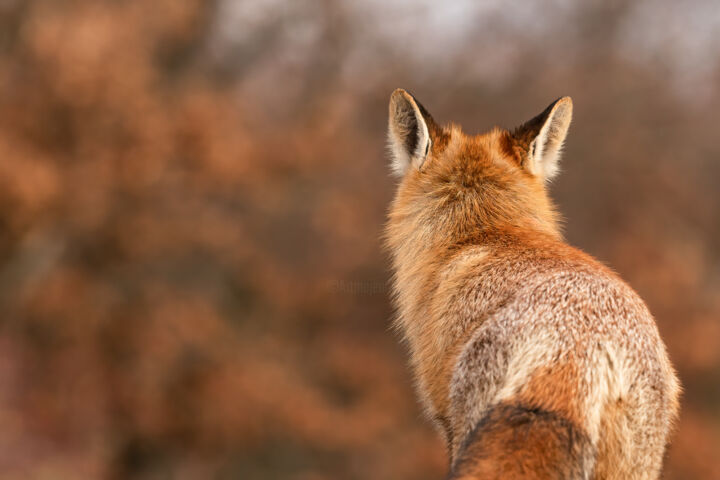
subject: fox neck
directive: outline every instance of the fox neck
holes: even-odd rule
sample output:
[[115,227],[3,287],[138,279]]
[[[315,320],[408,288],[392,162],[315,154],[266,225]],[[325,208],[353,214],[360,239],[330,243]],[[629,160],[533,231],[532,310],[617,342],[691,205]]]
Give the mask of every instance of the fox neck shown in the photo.
[[[495,244],[514,243],[516,239],[539,237],[563,241],[556,219],[554,207],[547,201],[547,213],[543,215],[528,213],[511,220],[494,218],[491,223],[485,218],[468,218],[464,209],[444,210],[426,205],[420,210],[414,211],[406,205],[416,205],[415,201],[406,203],[396,199],[386,231],[386,243],[392,255],[394,271],[394,291],[399,317],[399,326],[405,330],[404,320],[415,317],[422,312],[431,291],[440,279],[434,278],[445,263],[460,249],[467,246],[483,247],[490,243]],[[455,212],[461,212],[462,218],[453,218]]]

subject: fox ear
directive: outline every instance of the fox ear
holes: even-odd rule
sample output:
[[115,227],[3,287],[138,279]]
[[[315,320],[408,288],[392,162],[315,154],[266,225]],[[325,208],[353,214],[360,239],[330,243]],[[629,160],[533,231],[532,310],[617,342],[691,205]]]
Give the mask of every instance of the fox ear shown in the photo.
[[557,174],[559,169],[558,165],[562,147],[571,122],[573,105],[570,97],[562,97],[551,104],[540,114],[514,131],[513,136],[523,152],[521,162],[522,166],[532,174],[546,181],[551,179]]
[[432,143],[428,123],[432,122],[432,118],[423,107],[413,96],[403,89],[397,89],[392,94],[389,106],[389,129],[388,136],[393,172],[400,177],[406,172],[410,165],[414,165],[418,169],[422,166],[430,150]]

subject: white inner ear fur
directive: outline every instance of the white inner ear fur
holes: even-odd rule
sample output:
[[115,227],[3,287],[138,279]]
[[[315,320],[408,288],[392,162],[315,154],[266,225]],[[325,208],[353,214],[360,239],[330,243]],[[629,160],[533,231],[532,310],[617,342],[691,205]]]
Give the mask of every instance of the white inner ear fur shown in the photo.
[[531,144],[529,152],[529,169],[531,173],[547,181],[553,178],[559,172],[559,161],[563,145],[572,117],[572,102],[569,97],[564,97],[557,102],[537,136]]
[[[430,150],[431,141],[427,125],[419,108],[411,95],[403,90],[396,90],[391,97],[390,107],[388,139],[391,156],[391,164],[394,175],[403,176],[412,163],[417,169],[421,168]],[[408,151],[408,138],[417,134],[417,142],[413,151]]]

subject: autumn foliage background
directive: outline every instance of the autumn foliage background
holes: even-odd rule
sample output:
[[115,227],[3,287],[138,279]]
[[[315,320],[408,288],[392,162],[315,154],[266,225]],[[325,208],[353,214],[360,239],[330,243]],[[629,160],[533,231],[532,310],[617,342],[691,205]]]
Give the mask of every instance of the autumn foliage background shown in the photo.
[[447,468],[444,448],[418,410],[399,338],[389,328],[388,263],[379,238],[393,189],[384,152],[387,100],[395,87],[411,89],[440,122],[457,121],[469,132],[520,124],[560,95],[572,95],[576,112],[563,163],[564,170],[552,190],[566,218],[566,239],[614,267],[641,293],[653,311],[685,388],[681,421],[666,463],[666,479],[720,479],[720,93],[720,14],[712,2],[469,2],[310,0],[205,1],[3,0],[0,9],[0,479],[128,478],[133,479],[439,479]]

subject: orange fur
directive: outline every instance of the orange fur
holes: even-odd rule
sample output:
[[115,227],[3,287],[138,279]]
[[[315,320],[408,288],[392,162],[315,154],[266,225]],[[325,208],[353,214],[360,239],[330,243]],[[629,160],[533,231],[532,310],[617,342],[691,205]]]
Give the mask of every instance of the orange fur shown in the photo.
[[[678,383],[650,314],[635,293],[611,271],[582,252],[563,243],[556,210],[547,194],[546,181],[557,172],[557,162],[573,108],[569,98],[559,99],[538,116],[512,132],[497,128],[481,136],[467,136],[457,126],[441,127],[409,93],[396,90],[391,101],[390,138],[395,170],[402,176],[389,216],[385,240],[393,256],[397,325],[409,345],[411,362],[422,403],[448,441],[454,478],[568,478],[560,472],[577,472],[577,478],[656,478],[668,433],[677,412]],[[642,412],[647,408],[661,412],[653,416]],[[523,432],[523,442],[518,441],[516,430]],[[642,456],[629,458],[627,452]]]

